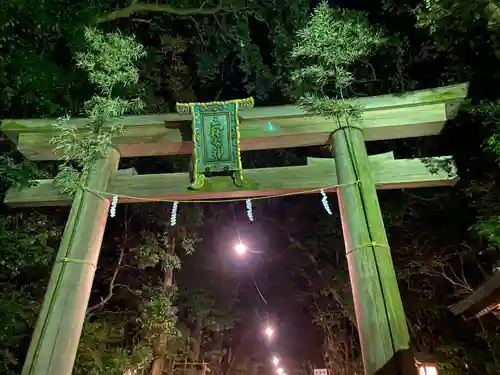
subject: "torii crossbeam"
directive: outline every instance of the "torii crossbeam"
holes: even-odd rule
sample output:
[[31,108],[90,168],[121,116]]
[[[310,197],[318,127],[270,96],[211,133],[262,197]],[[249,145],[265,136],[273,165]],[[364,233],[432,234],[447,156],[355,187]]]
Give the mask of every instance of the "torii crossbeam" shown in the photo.
[[[117,171],[119,158],[158,155],[189,154],[192,148],[189,115],[171,114],[126,117],[123,121],[125,133],[114,140],[114,148],[84,183],[88,188],[124,197],[119,202],[128,202],[269,196],[287,193],[312,193],[328,187],[338,193],[347,257],[366,374],[410,374],[416,371],[408,362],[400,361],[409,351],[410,339],[375,189],[391,189],[442,186],[453,186],[457,180],[454,166],[447,172],[431,173],[422,159],[395,160],[392,153],[367,156],[365,141],[381,140],[436,135],[440,133],[446,121],[452,118],[458,105],[467,96],[467,84],[355,100],[364,107],[361,129],[348,128],[335,131],[336,125],[329,119],[309,115],[293,106],[254,108],[240,111],[241,150],[268,149],[333,144],[335,159],[309,158],[305,166],[243,170],[243,175],[251,182],[241,189],[225,180],[209,179],[204,190],[186,190],[190,179],[187,173],[139,175],[129,170]],[[9,191],[4,202],[13,207],[71,205],[71,210],[23,370],[22,375],[71,375],[109,209],[109,199],[102,199],[85,190],[79,191],[73,200],[59,194],[50,180],[41,180],[38,185],[19,192]],[[17,144],[19,150],[28,158],[35,160],[53,160],[57,158],[49,142],[53,135],[52,120],[3,120],[1,129]],[[71,121],[79,127],[86,123],[85,118]],[[428,158],[433,162],[452,159],[448,157]]]

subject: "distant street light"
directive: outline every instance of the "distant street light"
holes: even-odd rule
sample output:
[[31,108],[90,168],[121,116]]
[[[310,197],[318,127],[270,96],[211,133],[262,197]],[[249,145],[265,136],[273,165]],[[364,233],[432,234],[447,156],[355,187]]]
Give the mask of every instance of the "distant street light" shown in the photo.
[[284,370],[281,368],[279,368],[278,367],[277,372],[279,375],[283,375],[284,374]]
[[274,356],[272,360],[272,361],[275,366],[277,366],[279,362],[279,358],[275,356]]
[[243,257],[247,255],[247,253],[251,253],[260,254],[264,252],[262,251],[261,251],[253,249],[249,249],[244,243],[240,242],[238,242],[238,243],[234,245],[234,251],[238,256]]
[[269,339],[273,337],[274,333],[274,329],[272,327],[268,326],[265,330],[264,332],[265,334]]
[[438,370],[436,361],[432,357],[431,355],[424,353],[420,353],[416,352],[415,355],[415,363],[418,370],[418,375],[438,375]]
[[423,363],[418,366],[419,375],[438,375],[438,373],[437,366],[433,363]]
[[234,249],[237,255],[242,256],[246,255],[246,254],[248,250],[247,246],[241,242],[240,242],[236,244]]

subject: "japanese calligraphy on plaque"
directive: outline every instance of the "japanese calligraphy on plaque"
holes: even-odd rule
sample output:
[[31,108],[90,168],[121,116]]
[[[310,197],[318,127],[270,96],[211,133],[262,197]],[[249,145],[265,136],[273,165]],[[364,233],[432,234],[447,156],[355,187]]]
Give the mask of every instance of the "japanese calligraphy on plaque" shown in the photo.
[[177,103],[176,108],[179,113],[190,113],[193,117],[192,125],[193,149],[193,164],[191,189],[201,189],[204,185],[205,179],[213,173],[226,173],[230,174],[235,185],[240,188],[244,188],[244,183],[240,152],[240,139],[238,110],[245,108],[251,108],[254,104],[253,98],[220,102],[196,103]]

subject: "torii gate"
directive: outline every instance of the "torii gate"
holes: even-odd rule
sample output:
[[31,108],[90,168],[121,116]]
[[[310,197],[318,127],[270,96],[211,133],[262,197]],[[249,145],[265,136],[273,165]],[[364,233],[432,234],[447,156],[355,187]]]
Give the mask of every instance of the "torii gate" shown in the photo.
[[[440,133],[446,121],[452,118],[459,103],[467,94],[467,84],[399,94],[355,99],[364,109],[361,123],[355,128],[343,128],[336,132],[338,126],[332,120],[308,114],[294,106],[252,108],[240,112],[240,146],[242,151],[333,144],[335,159],[308,158],[307,165],[302,166],[243,170],[244,177],[253,183],[240,189],[226,178],[215,177],[208,189],[188,190],[189,173],[143,175],[118,170],[119,157],[190,154],[192,149],[190,122],[191,114],[168,114],[126,117],[123,121],[125,134],[114,139],[114,147],[91,175],[86,176],[84,185],[89,189],[122,196],[120,202],[134,203],[145,197],[151,200],[177,200],[252,197],[324,190],[338,193],[338,197],[357,322],[366,374],[392,374],[405,375],[417,372],[413,364],[399,359],[409,353],[410,339],[377,196],[376,189],[394,189],[439,186],[453,186],[457,180],[454,165],[451,171],[431,173],[422,159],[395,160],[392,153],[368,156],[364,141],[370,141],[436,135]],[[51,180],[41,180],[38,185],[19,192],[9,191],[4,202],[12,207],[72,206],[42,307],[21,375],[71,375],[110,205],[109,199],[100,197],[86,190],[79,190],[73,200],[57,193]],[[3,120],[2,130],[17,143],[19,151],[31,160],[53,160],[57,158],[49,142],[53,135],[52,120]],[[434,162],[452,159],[447,156],[429,159]],[[72,123],[82,126],[86,119],[74,119]],[[352,158],[357,162],[353,168]]]

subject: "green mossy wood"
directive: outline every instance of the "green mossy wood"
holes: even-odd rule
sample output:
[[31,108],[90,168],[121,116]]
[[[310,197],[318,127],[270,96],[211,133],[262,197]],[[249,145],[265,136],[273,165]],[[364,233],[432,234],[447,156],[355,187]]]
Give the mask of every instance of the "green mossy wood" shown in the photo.
[[[203,189],[199,190],[186,189],[190,177],[188,173],[172,173],[136,175],[127,170],[121,170],[112,177],[108,185],[108,194],[122,196],[119,203],[137,203],[154,200],[190,200],[236,198],[246,198],[295,193],[318,193],[323,187],[326,192],[335,192],[338,181],[334,159],[324,158],[307,158],[307,165],[287,167],[244,169],[243,173],[248,182],[243,189],[236,187],[228,177],[213,177],[207,180]],[[373,155],[369,157],[378,189],[383,190],[425,187],[454,186],[458,179],[451,157],[437,157],[422,159],[394,159],[392,152],[379,155]],[[11,207],[71,206],[71,197],[60,193],[52,180],[38,180],[36,185],[19,191],[15,190],[9,191],[4,202]],[[450,171],[440,170],[434,173],[429,170],[428,162],[435,164],[449,164]]]
[[[71,209],[44,300],[37,322],[21,375],[71,375],[74,364],[99,254],[110,205],[110,201],[79,188],[74,198]],[[92,189],[106,190],[111,174],[117,170],[120,157],[116,150],[109,150],[107,158],[101,160],[93,171],[82,179],[83,184]]]
[[[468,83],[403,93],[345,100],[347,104],[360,105],[363,109],[362,118],[365,140],[370,141],[427,136],[439,134],[446,121],[454,117],[454,107],[467,95]],[[299,107],[291,106],[259,107],[242,110],[240,114],[240,129],[241,151],[305,146],[326,145],[329,141],[332,130],[331,119],[321,116],[311,115]],[[118,149],[122,158],[129,157],[191,154],[193,149],[191,133],[192,115],[174,113],[139,116],[128,116],[114,121],[123,125],[123,134],[113,138],[113,146]],[[1,130],[17,143],[17,148],[26,157],[33,160],[56,160],[60,155],[54,153],[54,147],[50,142],[54,135],[54,119],[4,119],[1,125]],[[85,126],[90,120],[83,118],[71,118],[68,123],[81,130],[81,134],[85,134]]]
[[336,169],[339,183],[338,198],[352,290],[365,371],[366,375],[379,374],[393,374],[404,375],[415,374],[416,370],[410,350],[410,339],[389,247],[376,191],[374,177],[365,146],[362,131],[357,128],[344,128],[333,133],[333,147],[336,159]]

